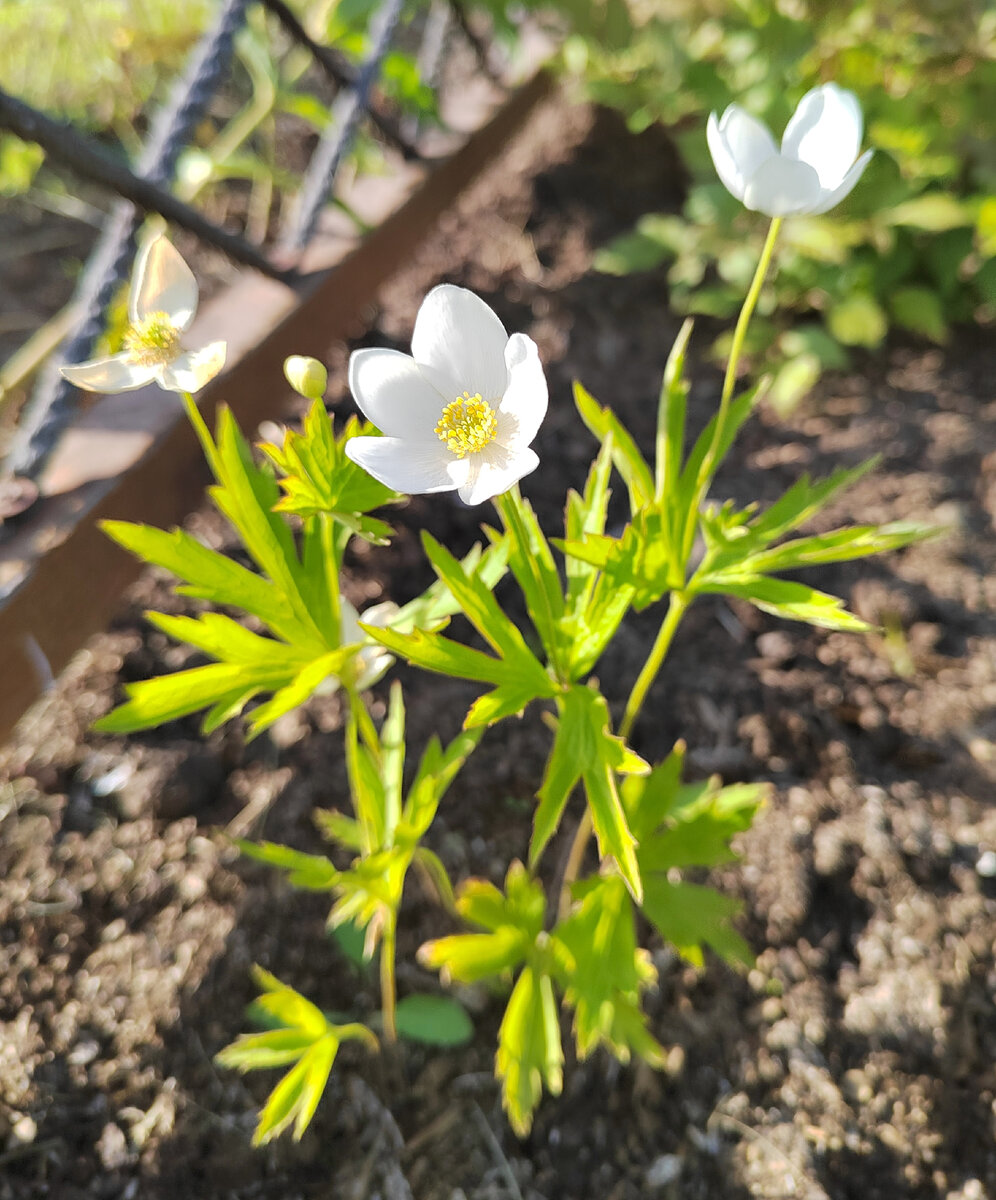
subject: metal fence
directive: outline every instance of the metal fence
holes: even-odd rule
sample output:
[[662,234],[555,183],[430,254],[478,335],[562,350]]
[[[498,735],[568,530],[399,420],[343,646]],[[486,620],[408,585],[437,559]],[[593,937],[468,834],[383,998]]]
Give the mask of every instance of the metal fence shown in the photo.
[[[297,277],[293,264],[313,235],[321,210],[333,193],[337,174],[364,120],[369,121],[383,138],[409,160],[422,158],[413,124],[401,122],[375,102],[371,95],[403,17],[404,0],[382,0],[369,21],[367,58],[356,67],[333,47],[316,43],[284,0],[221,0],[217,19],[192,52],[188,67],[154,121],[143,152],[133,169],[106,151],[99,143],[0,90],[0,127],[41,146],[49,157],[86,179],[114,192],[118,197],[78,284],[74,303],[81,316],[77,326],[41,370],[32,394],[22,409],[14,441],[4,467],[6,474],[29,479],[37,475],[78,405],[80,394],[59,375],[59,365],[88,358],[105,327],[108,309],[130,269],[135,253],[137,232],[145,215],[154,212],[225,252],[230,258],[292,285]],[[213,222],[170,191],[179,159],[229,70],[237,36],[253,3],[262,4],[293,40],[307,48],[336,90],[330,118],[303,174],[300,190],[272,254]],[[482,67],[490,72],[486,49],[475,35],[458,0],[432,0],[420,17],[421,43],[417,58],[424,77],[433,76],[451,30],[467,40]]]

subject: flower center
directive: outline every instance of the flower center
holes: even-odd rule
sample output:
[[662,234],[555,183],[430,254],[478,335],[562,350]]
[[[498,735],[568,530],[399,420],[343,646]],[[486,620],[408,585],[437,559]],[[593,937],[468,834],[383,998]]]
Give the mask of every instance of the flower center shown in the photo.
[[174,360],[179,352],[181,332],[164,311],[155,311],[129,326],[124,338],[124,352],[133,363],[142,366],[161,366]]
[[462,396],[446,405],[434,431],[438,437],[456,457],[461,459],[469,453],[479,452],[496,438],[497,432],[497,414],[478,392],[472,396],[465,391]]

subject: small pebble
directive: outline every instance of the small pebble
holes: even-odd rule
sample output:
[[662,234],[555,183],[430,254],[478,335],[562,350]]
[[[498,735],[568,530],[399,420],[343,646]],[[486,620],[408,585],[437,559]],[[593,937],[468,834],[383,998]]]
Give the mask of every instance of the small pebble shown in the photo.
[[996,852],[988,850],[981,854],[976,864],[976,870],[977,874],[985,878],[991,878],[996,877]]
[[28,1115],[24,1115],[15,1121],[11,1128],[11,1138],[15,1145],[28,1145],[33,1143],[37,1135],[37,1126],[35,1120]]
[[651,1164],[646,1173],[645,1180],[647,1187],[656,1188],[664,1187],[678,1179],[682,1171],[682,1162],[678,1155],[666,1154],[660,1156]]

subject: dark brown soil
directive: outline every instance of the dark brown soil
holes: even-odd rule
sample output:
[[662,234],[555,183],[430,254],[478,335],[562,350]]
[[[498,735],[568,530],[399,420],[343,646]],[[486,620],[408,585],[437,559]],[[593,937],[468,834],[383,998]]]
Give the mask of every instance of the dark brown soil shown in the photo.
[[[301,1143],[250,1148],[255,1111],[274,1078],[242,1078],[214,1067],[211,1056],[246,1027],[250,964],[258,961],[327,1008],[368,1013],[377,1005],[375,981],[352,970],[323,932],[322,898],[289,891],[273,873],[236,859],[223,832],[252,833],[316,850],[311,809],[345,802],[338,703],[316,699],[247,748],[235,727],[202,742],[192,720],[123,741],[86,732],[128,681],[182,665],[187,655],[141,621],[144,607],[183,609],[164,576],[149,571],[123,603],[114,631],[95,639],[6,751],[0,797],[0,1198],[213,1197],[614,1200],[772,1197],[981,1200],[996,1193],[996,947],[996,619],[996,420],[988,346],[970,330],[947,352],[900,344],[823,383],[791,421],[763,414],[749,426],[716,487],[717,495],[770,499],[805,470],[820,474],[880,451],[884,462],[822,521],[943,521],[950,535],[896,555],[812,574],[890,634],[866,637],[816,632],[717,601],[695,607],[634,737],[639,751],[656,759],[684,736],[695,772],[774,781],[773,801],[740,845],[743,861],[713,879],[747,903],[743,929],[759,956],[745,976],[712,961],[700,975],[657,944],[660,986],[647,1000],[653,1032],[670,1049],[664,1073],[596,1057],[567,1067],[564,1096],[543,1101],[531,1137],[519,1143],[505,1126],[491,1069],[500,1003],[470,992],[478,1037],[458,1053],[406,1048],[394,1063],[345,1050],[312,1127]],[[535,336],[548,363],[553,405],[537,444],[544,466],[523,485],[549,527],[593,451],[568,398],[576,376],[650,443],[659,374],[676,327],[659,274],[616,280],[590,273],[591,250],[646,210],[679,202],[681,171],[662,133],[629,136],[612,116],[551,103],[385,294],[364,341],[404,346],[421,295],[442,278],[479,290],[509,325]],[[452,790],[430,838],[455,875],[501,876],[510,857],[523,854],[548,736],[537,720],[497,726]],[[463,550],[488,514],[435,498],[403,511],[397,543],[351,563],[352,599],[407,598],[428,579],[415,534],[423,526]],[[413,741],[455,730],[474,688],[404,672]],[[600,671],[605,692],[618,702],[639,667],[655,618],[651,612],[628,623]],[[401,991],[436,986],[414,963],[415,946],[440,923],[414,887],[402,942]],[[700,425],[717,402],[717,376],[704,369],[693,379],[693,416]],[[329,350],[341,408],[347,347]],[[191,522],[216,544],[226,533],[209,512]]]

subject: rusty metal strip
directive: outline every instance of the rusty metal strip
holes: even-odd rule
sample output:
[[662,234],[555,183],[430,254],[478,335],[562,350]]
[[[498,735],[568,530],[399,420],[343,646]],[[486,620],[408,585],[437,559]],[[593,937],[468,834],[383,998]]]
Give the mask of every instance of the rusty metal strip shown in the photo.
[[[159,392],[140,402],[142,393],[106,398],[82,420],[74,435],[85,440],[88,430],[105,463],[106,478],[47,480],[47,492],[0,551],[0,588],[11,588],[0,604],[0,737],[6,736],[20,716],[91,635],[106,627],[123,591],[142,567],[101,533],[97,522],[110,517],[168,526],[180,522],[203,498],[205,467],[194,438],[169,395]],[[552,86],[543,72],[515,93],[453,156],[436,168],[399,208],[343,258],[340,238],[319,235],[301,265],[312,270],[294,291],[278,282],[246,274],[205,310],[199,334],[228,339],[231,368],[201,394],[201,406],[210,420],[218,403],[229,402],[243,427],[252,431],[263,418],[279,416],[274,407],[283,393],[281,365],[288,353],[324,353],[331,343],[356,329],[359,314],[435,226],[440,216],[498,155]]]

